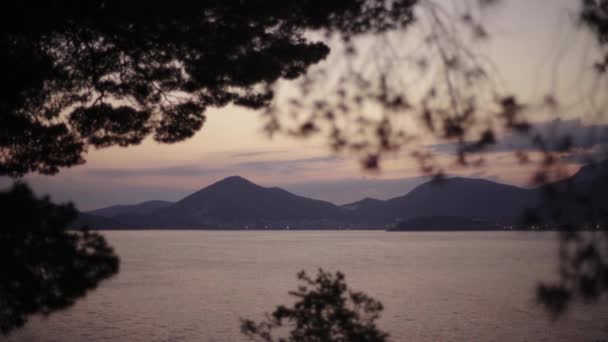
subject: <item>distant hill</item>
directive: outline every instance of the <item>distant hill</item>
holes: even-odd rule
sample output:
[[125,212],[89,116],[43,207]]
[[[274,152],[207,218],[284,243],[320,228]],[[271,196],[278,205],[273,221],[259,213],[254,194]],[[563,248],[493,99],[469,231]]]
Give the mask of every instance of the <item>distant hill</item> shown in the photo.
[[[537,208],[551,191],[563,194],[560,204],[570,216],[583,218],[583,209],[568,201],[581,198],[580,192],[589,196],[585,211],[591,206],[597,215],[608,213],[608,161],[593,167],[584,167],[570,179],[532,189],[527,189],[481,179],[473,179],[458,177],[428,182],[417,187],[405,195],[386,200],[368,198],[340,206],[328,202],[302,197],[276,187],[262,187],[238,176],[229,177],[197,191],[177,202],[152,201],[130,206],[116,206],[85,213],[93,217],[82,216],[99,227],[105,223],[100,218],[112,219],[104,224],[113,227],[179,229],[310,229],[364,228],[379,229],[402,227],[407,222],[437,228],[437,224],[446,225],[451,218],[453,227],[471,225],[474,221],[500,230],[502,226],[520,223],[525,210]],[[572,196],[568,191],[575,184],[579,195]],[[563,224],[557,219],[556,224]]]
[[416,217],[433,216],[445,216],[487,219],[506,223],[518,220],[526,208],[535,206],[537,199],[537,195],[535,191],[485,180],[462,178],[457,177],[424,183],[403,196],[398,197],[383,201],[375,200],[362,201],[349,204],[349,208],[357,208],[350,213],[350,221],[364,223],[368,225],[393,225]]
[[146,214],[151,213],[159,209],[165,208],[171,206],[173,202],[157,200],[153,200],[131,205],[117,205],[86,212],[89,214],[97,216],[108,217],[114,217],[118,215],[129,214]]
[[396,227],[389,230],[390,231],[471,231],[494,230],[503,229],[501,225],[494,223],[490,223],[482,220],[455,216],[433,216],[429,217],[418,217],[399,223]]
[[338,226],[342,218],[343,209],[331,203],[298,196],[282,189],[274,187],[268,188],[257,185],[241,177],[232,176],[204,188],[165,208],[160,209],[151,214],[147,215],[137,213],[123,214],[114,217],[125,223],[138,226],[144,225],[154,228],[222,229],[265,228],[271,229],[296,228],[325,228]]
[[369,208],[381,206],[386,202],[384,201],[368,197],[358,201],[342,205],[341,207],[348,210],[355,211],[359,210],[363,208]]
[[603,185],[608,178],[608,160],[603,161],[595,164],[587,165],[583,166],[571,179],[575,182],[579,184],[586,183],[597,183],[599,180]]
[[416,188],[404,196],[387,200],[386,209],[391,215],[398,215],[401,220],[422,216],[454,216],[489,219],[509,222],[519,219],[525,209],[536,206],[538,199],[535,191],[481,179],[471,179],[459,177],[425,183]]
[[112,218],[94,215],[86,213],[80,213],[77,219],[71,224],[71,228],[75,229],[79,229],[85,227],[92,229],[127,229],[138,228],[134,226],[126,224]]
[[599,163],[585,166],[584,166],[573,176],[567,179],[540,187],[536,190],[543,196],[545,208],[541,215],[544,221],[552,222],[559,225],[566,226],[572,224],[580,225],[581,223],[586,224],[593,222],[601,225],[605,227],[608,226],[608,160]]

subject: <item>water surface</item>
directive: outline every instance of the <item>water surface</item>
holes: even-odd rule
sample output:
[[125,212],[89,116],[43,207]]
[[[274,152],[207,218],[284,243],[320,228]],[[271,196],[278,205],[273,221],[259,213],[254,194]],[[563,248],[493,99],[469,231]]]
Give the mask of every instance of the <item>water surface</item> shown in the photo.
[[303,268],[313,274],[318,267],[345,272],[350,287],[366,292],[383,303],[385,307],[379,326],[390,333],[393,341],[599,341],[608,339],[608,308],[604,305],[574,307],[564,319],[553,323],[534,301],[534,290],[538,281],[555,277],[557,241],[554,233],[476,232],[389,233],[377,231],[246,231],[232,232],[210,231],[119,231],[104,233],[122,258],[121,272],[68,310],[44,318],[35,318],[22,330],[10,337],[9,341],[240,341],[239,317],[258,318],[276,306],[290,301],[287,291],[296,288],[296,273]]

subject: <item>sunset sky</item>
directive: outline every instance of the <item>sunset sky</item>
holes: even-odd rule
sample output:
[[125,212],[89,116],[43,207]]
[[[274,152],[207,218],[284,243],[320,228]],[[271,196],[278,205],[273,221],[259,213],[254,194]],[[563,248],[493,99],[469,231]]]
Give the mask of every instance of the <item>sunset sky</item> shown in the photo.
[[[284,137],[269,138],[261,131],[260,113],[232,106],[208,110],[206,125],[196,136],[184,142],[171,145],[160,145],[149,139],[137,147],[90,150],[85,165],[63,170],[56,176],[29,175],[25,178],[39,194],[48,193],[57,201],[73,200],[82,211],[115,204],[127,204],[150,200],[177,200],[192,192],[228,176],[239,175],[263,186],[279,186],[298,194],[342,204],[365,197],[388,198],[403,194],[427,179],[420,176],[417,163],[405,155],[394,156],[385,161],[380,172],[372,173],[363,171],[356,156],[333,154],[322,138],[302,140]],[[575,0],[511,0],[484,14],[484,20],[493,39],[484,46],[484,50],[496,65],[505,87],[525,100],[537,101],[550,91],[560,96],[564,109],[560,114],[564,122],[561,126],[571,130],[575,136],[579,132],[603,132],[603,122],[595,122],[580,113],[587,109],[576,101],[584,96],[586,81],[578,78],[593,60],[591,37],[574,28],[574,14],[579,2]],[[525,186],[529,184],[532,167],[523,167],[517,164],[510,148],[497,148],[487,153],[488,165],[482,169],[466,169],[453,166],[454,156],[438,142],[436,146],[432,146],[450,174],[492,179],[502,182]],[[0,180],[2,186],[10,185],[10,180],[6,178]],[[573,162],[568,171],[575,172],[579,167]],[[541,118],[538,122],[546,122],[549,118]]]

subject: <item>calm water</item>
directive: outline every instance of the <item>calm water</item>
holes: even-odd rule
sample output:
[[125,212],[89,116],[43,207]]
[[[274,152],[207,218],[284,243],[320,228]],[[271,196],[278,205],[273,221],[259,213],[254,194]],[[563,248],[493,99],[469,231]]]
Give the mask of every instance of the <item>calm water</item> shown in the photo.
[[8,341],[240,341],[239,317],[258,318],[279,304],[290,302],[286,291],[296,288],[296,271],[304,269],[314,272],[317,267],[344,271],[352,288],[365,291],[386,305],[379,326],[390,333],[394,341],[603,341],[608,340],[608,308],[604,305],[573,308],[565,319],[552,323],[532,299],[537,281],[549,279],[554,275],[556,259],[556,240],[553,233],[470,232],[454,233],[320,232],[262,232],[138,231],[105,233],[122,257],[122,271],[72,308],[44,319],[35,319],[23,330],[13,335]]

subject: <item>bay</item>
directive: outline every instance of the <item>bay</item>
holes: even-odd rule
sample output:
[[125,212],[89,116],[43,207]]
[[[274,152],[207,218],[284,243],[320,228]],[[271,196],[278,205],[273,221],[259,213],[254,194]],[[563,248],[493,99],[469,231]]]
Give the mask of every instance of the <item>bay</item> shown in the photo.
[[393,341],[599,341],[608,339],[608,309],[604,303],[593,305],[576,305],[561,319],[554,322],[534,300],[537,282],[555,279],[557,266],[557,239],[554,232],[422,232],[390,233],[379,231],[110,231],[103,233],[116,249],[122,260],[120,273],[100,286],[71,308],[47,317],[35,317],[21,330],[11,335],[9,341],[245,341],[239,330],[239,318],[259,319],[279,305],[292,302],[288,291],[297,288],[296,273],[302,269],[314,275],[317,268],[343,272],[350,287],[365,292],[384,303],[385,309],[379,323],[380,328],[389,332]]

